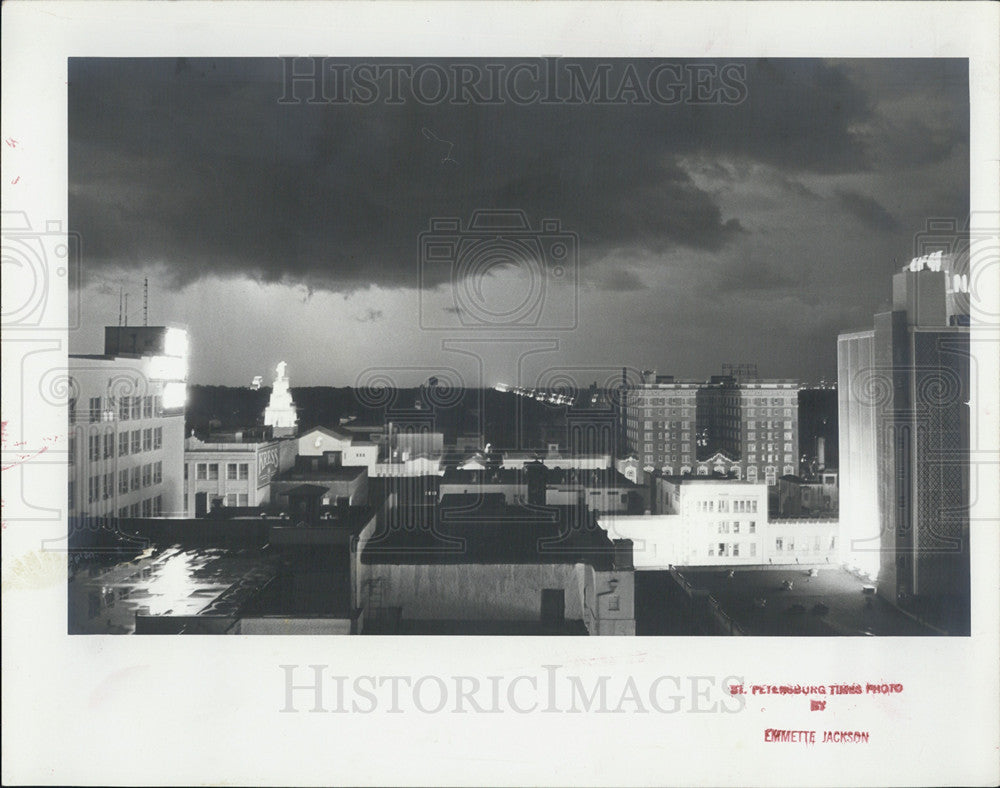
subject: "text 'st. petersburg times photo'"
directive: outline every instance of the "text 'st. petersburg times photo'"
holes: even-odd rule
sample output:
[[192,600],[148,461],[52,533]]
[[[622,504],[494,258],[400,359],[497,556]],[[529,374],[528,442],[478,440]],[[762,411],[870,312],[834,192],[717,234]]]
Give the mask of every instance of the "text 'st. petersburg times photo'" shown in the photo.
[[[12,782],[478,783],[819,784],[993,783],[997,775],[997,678],[970,683],[996,669],[998,255],[996,45],[980,41],[999,15],[986,4],[957,4],[954,29],[944,4],[900,4],[866,25],[893,40],[904,12],[922,13],[938,34],[910,20],[917,43],[831,50],[821,29],[846,12],[818,3],[807,33],[780,17],[805,11],[794,3],[770,5],[769,18],[735,3],[626,5],[632,21],[603,6],[290,4],[287,33],[275,6],[192,4],[140,12],[85,43],[82,33],[113,19],[73,3],[4,6],[22,33],[50,6],[78,23],[52,22],[54,53],[5,52],[4,83],[25,86],[3,124],[4,630],[50,644],[30,658],[4,649],[4,699],[22,703],[69,663],[70,704],[56,730],[117,724],[110,761],[157,715],[144,758],[52,768],[40,761],[41,718],[18,734]],[[721,22],[723,8],[802,46],[773,47],[754,37],[692,49],[680,31],[707,37],[692,9]],[[259,766],[260,751],[241,743],[228,773],[206,761],[205,740],[236,724],[286,765]],[[309,749],[350,732],[382,763],[343,770]],[[432,724],[477,736],[477,755],[426,737]],[[933,744],[966,761],[922,771],[920,753]],[[413,769],[396,772],[384,749],[400,736]],[[190,766],[164,765],[160,746],[194,752]],[[715,748],[743,749],[748,765],[715,763]],[[55,114],[38,120],[30,96]],[[915,761],[894,774],[885,758]],[[246,52],[225,42],[247,32]]]

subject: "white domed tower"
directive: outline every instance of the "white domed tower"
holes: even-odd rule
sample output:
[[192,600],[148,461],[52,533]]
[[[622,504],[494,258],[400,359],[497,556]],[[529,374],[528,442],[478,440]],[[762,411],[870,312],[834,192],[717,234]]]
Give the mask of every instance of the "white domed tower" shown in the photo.
[[282,361],[275,367],[276,374],[269,402],[264,414],[264,425],[273,427],[273,433],[275,437],[294,435],[296,431],[297,421],[297,412],[289,388],[289,382],[285,373],[286,363]]

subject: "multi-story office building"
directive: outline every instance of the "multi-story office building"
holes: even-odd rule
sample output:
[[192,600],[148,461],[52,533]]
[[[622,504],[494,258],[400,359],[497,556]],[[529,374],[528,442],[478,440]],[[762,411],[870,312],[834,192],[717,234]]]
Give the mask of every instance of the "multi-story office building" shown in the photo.
[[212,434],[204,441],[192,435],[185,440],[184,463],[184,499],[187,515],[199,517],[219,506],[231,507],[256,507],[269,502],[272,477],[294,466],[297,444],[294,439],[267,440],[263,435],[253,435],[241,432],[230,434]]
[[726,376],[715,376],[699,392],[699,429],[704,439],[704,451],[706,456],[720,452],[739,462],[738,473],[749,481],[763,480],[768,486],[775,486],[779,476],[796,473],[798,450],[798,382],[794,380],[739,380]]
[[948,631],[968,631],[969,581],[969,421],[970,373],[967,278],[952,270],[953,259],[938,253],[914,259],[892,278],[892,310],[875,315],[873,330],[841,334],[838,345],[840,408],[840,458],[844,515],[852,517],[848,561],[877,566],[879,593],[897,605],[944,622]]
[[762,480],[772,487],[780,476],[796,473],[798,448],[798,382],[793,380],[740,380],[727,376],[715,376],[708,382],[676,381],[671,377],[649,373],[641,384],[633,384],[625,393],[625,431],[629,449],[643,466],[662,471],[664,475],[694,473],[699,461],[714,460],[719,452],[733,462],[738,475],[751,481]]
[[635,454],[642,466],[654,468],[667,474],[691,472],[697,459],[697,415],[698,393],[703,384],[695,381],[677,381],[671,376],[665,376],[644,372],[643,383],[631,384],[622,393],[624,403],[625,435],[628,450]]
[[186,332],[176,327],[107,327],[104,355],[71,355],[67,363],[70,381],[69,420],[70,427],[68,501],[70,517],[108,519],[131,517],[178,516],[184,514],[183,485],[184,425],[188,343]]
[[839,524],[835,518],[819,519],[800,518],[770,521],[768,511],[768,489],[767,484],[731,478],[696,476],[658,476],[653,479],[652,514],[633,516],[606,512],[598,520],[612,538],[632,539],[636,570],[663,569],[678,566],[746,566],[779,564],[826,565],[835,561],[839,547]]

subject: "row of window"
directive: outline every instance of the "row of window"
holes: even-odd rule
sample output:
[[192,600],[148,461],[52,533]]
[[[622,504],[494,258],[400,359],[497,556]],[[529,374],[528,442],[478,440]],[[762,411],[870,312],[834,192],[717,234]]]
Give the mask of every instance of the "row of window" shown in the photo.
[[[163,427],[129,431],[118,431],[117,453],[119,457],[162,449],[163,442]],[[107,432],[102,435],[88,435],[88,458],[93,461],[113,458],[115,454],[115,433]],[[69,442],[69,461],[71,465],[75,462],[76,450],[76,438],[72,435]]]
[[[795,537],[788,537],[787,539],[782,537],[776,537],[775,542],[775,551],[780,552],[784,551],[789,552],[796,550],[796,541]],[[813,541],[813,551],[818,552],[822,549],[822,537],[819,535],[815,535]],[[808,551],[808,537],[800,537],[798,543],[800,551]],[[830,539],[829,549],[832,550],[836,549],[836,537],[834,534]]]
[[[163,482],[162,462],[158,461],[129,469],[123,469],[118,472],[118,494],[125,494],[159,484]],[[113,472],[89,476],[87,503],[93,503],[111,498],[114,493],[115,476]],[[75,485],[71,479],[68,489],[68,503],[72,509],[75,505]]]
[[[710,544],[708,548],[708,556],[731,557],[740,557],[740,553],[741,547],[740,543],[724,543]],[[754,558],[757,554],[757,545],[754,541],[749,544],[749,556]]]
[[715,499],[696,501],[695,511],[704,513],[711,512],[728,513],[731,511],[737,513],[757,513],[758,509],[758,500],[754,499],[739,499],[731,500],[727,498],[722,498],[718,500],[717,508]]
[[[741,521],[720,521],[718,524],[718,533],[723,534],[733,533],[738,535],[741,531]],[[756,521],[749,521],[747,528],[746,533],[752,534],[756,533]]]
[[[148,395],[146,396],[99,397],[89,397],[88,408],[88,419],[91,423],[103,421],[113,421],[117,415],[118,420],[133,420],[153,418],[162,415],[162,399],[160,395]],[[75,423],[77,416],[77,403],[75,398],[70,398],[68,402],[69,416],[70,423]]]
[[134,503],[129,506],[119,508],[118,515],[121,518],[134,517],[157,517],[162,515],[162,495],[157,496]]
[[[220,463],[196,463],[196,480],[219,480]],[[227,480],[249,480],[249,463],[226,463],[226,476]],[[185,463],[184,477],[186,481],[188,478],[188,467]]]

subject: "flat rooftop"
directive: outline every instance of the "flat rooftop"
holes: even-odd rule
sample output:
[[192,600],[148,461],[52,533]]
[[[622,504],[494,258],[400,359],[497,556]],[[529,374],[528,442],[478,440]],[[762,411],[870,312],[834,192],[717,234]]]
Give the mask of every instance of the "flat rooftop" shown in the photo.
[[163,550],[149,548],[134,558],[109,566],[82,566],[71,575],[68,586],[69,602],[69,632],[83,634],[129,634],[135,632],[136,615],[159,616],[235,616],[250,599],[276,576],[274,564],[254,549],[234,550],[207,548],[186,549],[176,545]]
[[[750,635],[779,636],[795,635],[842,636],[925,636],[937,633],[919,624],[877,596],[865,594],[863,590],[868,583],[841,567],[825,566],[792,565],[779,567],[744,568],[736,567],[680,568],[679,572],[697,589],[707,590],[727,613]],[[820,604],[829,609],[824,614],[813,610]],[[810,577],[810,568],[817,569],[817,577]],[[784,587],[785,580],[792,583],[791,590]]]
[[368,564],[544,564],[588,563],[601,571],[610,571],[614,565],[614,544],[590,513],[577,507],[564,506],[540,507],[500,506],[491,500],[479,500],[472,506],[414,506],[396,513],[373,534],[362,552],[361,562]]

